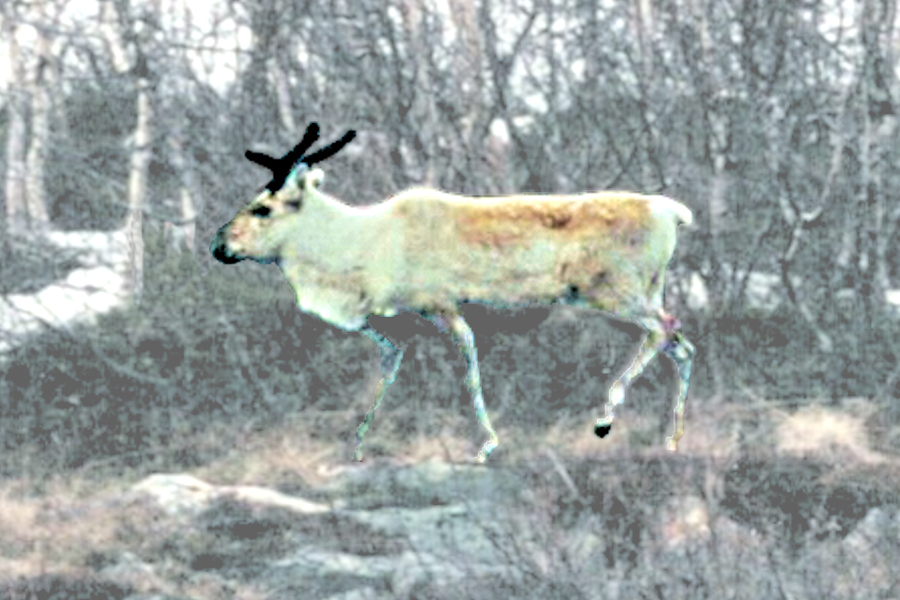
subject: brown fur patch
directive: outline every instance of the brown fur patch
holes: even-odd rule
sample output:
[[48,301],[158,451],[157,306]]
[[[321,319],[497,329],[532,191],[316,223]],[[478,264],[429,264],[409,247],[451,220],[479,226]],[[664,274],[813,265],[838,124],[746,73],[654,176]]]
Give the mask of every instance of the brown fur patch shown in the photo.
[[632,194],[607,193],[576,196],[556,196],[544,197],[516,196],[502,199],[498,198],[470,199],[450,206],[450,213],[457,224],[461,243],[497,247],[526,243],[537,233],[558,233],[574,238],[603,235],[619,240],[642,240],[647,222],[651,216],[647,198]]

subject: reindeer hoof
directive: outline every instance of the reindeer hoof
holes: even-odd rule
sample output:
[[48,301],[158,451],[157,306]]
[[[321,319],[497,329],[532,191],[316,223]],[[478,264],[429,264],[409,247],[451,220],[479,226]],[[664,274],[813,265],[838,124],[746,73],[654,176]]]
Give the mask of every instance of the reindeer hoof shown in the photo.
[[595,426],[595,433],[599,438],[603,438],[610,433],[611,429],[611,424],[603,423],[598,422]]

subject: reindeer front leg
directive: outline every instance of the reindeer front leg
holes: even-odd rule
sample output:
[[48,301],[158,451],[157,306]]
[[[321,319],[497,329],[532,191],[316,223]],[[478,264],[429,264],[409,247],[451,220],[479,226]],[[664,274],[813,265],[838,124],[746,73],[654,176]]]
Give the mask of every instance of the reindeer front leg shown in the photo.
[[375,400],[372,406],[365,416],[357,431],[357,444],[354,454],[354,461],[362,461],[362,445],[363,439],[374,417],[374,413],[380,405],[386,393],[388,387],[393,383],[402,360],[403,352],[392,344],[387,338],[366,324],[361,331],[378,345],[381,355],[381,367],[383,376],[376,389]]

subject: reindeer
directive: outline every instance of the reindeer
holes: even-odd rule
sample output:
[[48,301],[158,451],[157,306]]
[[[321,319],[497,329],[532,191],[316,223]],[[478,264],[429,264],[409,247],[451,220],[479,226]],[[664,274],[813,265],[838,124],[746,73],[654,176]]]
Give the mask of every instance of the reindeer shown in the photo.
[[358,429],[354,460],[362,461],[362,441],[401,363],[403,352],[366,322],[370,315],[394,316],[401,311],[417,312],[453,336],[467,363],[466,383],[474,402],[477,418],[490,436],[475,459],[483,463],[500,443],[485,409],[473,333],[459,312],[461,303],[478,302],[500,307],[558,303],[599,309],[618,319],[639,324],[649,333],[635,360],[611,386],[604,416],[596,421],[594,431],[601,439],[610,432],[616,406],[623,402],[625,389],[661,350],[676,363],[680,377],[673,435],[666,442],[673,452],[683,433],[683,418],[694,346],[679,333],[680,322],[663,310],[664,273],[675,249],[677,225],[692,223],[692,213],[686,206],[666,197],[624,192],[598,192],[575,195],[529,195],[477,198],[459,196],[432,189],[412,188],[374,206],[352,207],[319,191],[325,174],[312,166],[336,153],[355,136],[354,132],[308,156],[303,156],[318,137],[318,126],[311,122],[301,142],[280,159],[248,151],[246,158],[272,171],[274,179],[232,221],[220,229],[210,244],[211,254],[226,265],[246,259],[277,264],[296,293],[298,308],[344,330],[362,332],[380,348],[382,377],[376,389],[375,400]]

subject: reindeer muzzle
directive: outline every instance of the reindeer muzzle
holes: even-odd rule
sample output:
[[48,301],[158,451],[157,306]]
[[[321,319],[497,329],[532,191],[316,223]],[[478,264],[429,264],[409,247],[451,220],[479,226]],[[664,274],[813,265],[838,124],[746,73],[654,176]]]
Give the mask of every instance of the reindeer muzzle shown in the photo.
[[231,253],[228,248],[226,238],[221,228],[214,237],[210,245],[210,251],[214,258],[225,264],[233,264],[239,262],[245,258],[243,257],[237,256]]

